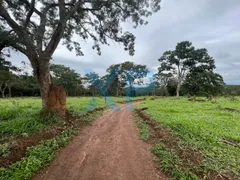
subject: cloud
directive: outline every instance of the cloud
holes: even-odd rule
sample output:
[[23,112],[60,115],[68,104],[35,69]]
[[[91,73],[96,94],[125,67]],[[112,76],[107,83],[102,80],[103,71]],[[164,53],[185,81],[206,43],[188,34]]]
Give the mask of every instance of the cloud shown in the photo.
[[[126,61],[132,61],[147,65],[151,71],[155,72],[159,65],[158,59],[164,51],[175,48],[177,42],[187,40],[191,41],[196,48],[207,48],[211,56],[214,57],[217,68],[216,67],[216,72],[220,73],[224,78],[225,82],[229,84],[240,84],[239,74],[240,64],[240,53],[239,49],[240,45],[240,20],[240,0],[234,0],[229,1],[221,0],[203,0],[199,1],[187,0],[163,0],[161,10],[149,18],[149,24],[135,29],[132,26],[129,22],[124,24],[124,28],[132,32],[136,35],[136,51],[135,56],[129,56],[128,52],[124,51],[122,46],[117,43],[110,41],[110,46],[102,46],[102,55],[98,56],[96,51],[92,50],[92,43],[88,41],[84,41],[77,37],[73,37],[80,42],[85,56],[81,57],[76,57],[74,52],[69,52],[64,46],[60,45],[54,54],[53,57],[55,63],[60,63],[69,66],[84,75],[86,69],[91,69],[101,75],[103,75],[108,67],[112,64],[120,63]],[[23,56],[14,54],[12,58],[15,64],[20,60],[27,58]]]

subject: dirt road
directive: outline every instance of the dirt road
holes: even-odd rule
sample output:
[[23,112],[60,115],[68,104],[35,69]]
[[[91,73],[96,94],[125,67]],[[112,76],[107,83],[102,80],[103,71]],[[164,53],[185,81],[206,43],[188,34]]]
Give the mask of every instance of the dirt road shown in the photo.
[[160,180],[169,179],[163,174],[156,170],[156,165],[153,161],[153,156],[149,150],[150,146],[139,139],[139,133],[135,123],[131,112],[126,109],[125,105],[122,105],[119,111],[108,110],[90,126],[84,129],[79,136],[75,137],[69,145],[59,153],[56,159],[45,169],[39,172],[39,174],[32,179],[36,180],[40,179],[49,180],[153,180],[162,179]]

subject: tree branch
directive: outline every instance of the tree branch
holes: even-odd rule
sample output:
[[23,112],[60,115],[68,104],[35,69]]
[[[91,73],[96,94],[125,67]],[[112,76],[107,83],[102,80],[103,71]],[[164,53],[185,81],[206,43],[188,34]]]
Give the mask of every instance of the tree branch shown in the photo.
[[29,56],[29,55],[28,51],[20,46],[16,43],[12,43],[11,46],[15,49],[19,51],[27,56]]
[[[53,32],[53,36],[52,36],[50,41],[44,52],[44,56],[48,57],[49,58],[50,58],[57,47],[62,37],[66,24],[67,23],[63,22],[59,21],[58,25],[55,31]],[[65,19],[64,21],[66,21]]]
[[34,45],[33,46],[32,42],[27,33],[27,31],[20,26],[11,18],[9,14],[4,7],[0,3],[0,16],[4,18],[7,22],[8,24],[17,35],[21,43],[25,46],[26,46],[27,50],[25,50],[19,46],[18,46],[16,42],[15,43],[11,43],[11,47],[13,47],[23,53],[31,59],[32,59],[37,56]]
[[83,2],[80,0],[72,7],[72,9],[67,13],[66,18],[67,19],[68,19],[73,15]]
[[[71,4],[72,3],[68,4],[67,3],[64,5],[68,5],[73,6],[68,13],[64,13],[64,18],[61,14],[60,17],[60,18],[62,17],[59,22],[57,27],[53,33],[53,36],[52,36],[50,41],[48,45],[45,50],[44,55],[48,57],[49,56],[51,57],[56,48],[60,41],[63,35],[66,25],[66,23],[78,9],[79,7],[80,9],[81,5],[87,2],[93,2],[90,0],[84,0],[86,1],[79,0],[75,5]],[[54,7],[54,6],[58,5],[62,12],[65,8],[63,9],[64,4],[64,0],[59,0],[59,3],[57,4],[50,4],[48,8]],[[45,30],[45,23],[47,22],[44,22],[43,25],[39,24],[41,25],[39,26],[44,26],[44,31],[42,31],[39,37],[42,39]],[[40,38],[38,44],[41,44],[42,42],[40,43]],[[89,10],[91,10],[90,8]],[[45,12],[44,14],[46,14]]]
[[24,44],[28,47],[32,46],[31,45],[31,42],[28,37],[26,33],[26,31],[25,33],[21,26],[18,25],[10,16],[3,6],[0,6],[0,16],[4,18],[7,21],[9,25],[12,29],[18,36],[20,38],[25,42]]
[[113,2],[117,7],[119,7],[124,13],[124,9],[120,6],[122,5],[117,4],[119,3]]
[[96,38],[92,33],[87,30],[84,26],[80,24],[80,25],[84,31],[88,34],[93,38],[95,37]]
[[8,36],[6,33],[6,37],[3,39],[2,40],[0,44],[0,53],[1,53],[3,49],[7,47],[11,47],[19,51],[28,56],[28,54],[29,54],[27,50],[22,47],[19,44],[21,40],[18,40],[14,37],[9,34]]
[[[57,27],[53,33],[53,36],[52,36],[50,41],[48,45],[45,50],[44,55],[45,56],[49,56],[51,57],[56,48],[60,41],[63,35],[64,30],[66,26],[66,23],[73,14],[75,13],[82,3],[82,2],[83,1],[79,0],[67,14],[65,14],[64,18],[60,20]],[[54,6],[57,4],[52,4],[50,5]],[[44,27],[45,29],[45,26]],[[42,35],[43,37],[43,34]]]
[[10,16],[3,6],[0,6],[0,16],[4,18],[4,20],[6,20],[10,27],[21,37],[22,37],[23,33],[21,28]]
[[59,0],[59,10],[60,20],[63,20],[65,15],[66,10],[65,7],[65,0]]
[[115,41],[115,39],[107,34],[105,32],[103,28],[102,22],[103,21],[99,20],[97,13],[96,15],[93,11],[89,11],[95,16],[96,16],[100,25],[100,27],[102,31],[103,34],[110,39]]
[[[31,5],[28,0],[21,0],[22,3],[25,3],[26,6],[31,7]],[[35,8],[33,8],[35,13],[40,16],[41,16],[42,13],[34,7]],[[6,3],[10,6],[12,6],[14,4],[10,1],[12,0],[5,0]]]
[[[39,28],[37,34],[37,49],[40,55],[41,52],[42,54],[43,43],[43,39],[45,31],[46,21],[47,12],[52,8],[57,6],[61,6],[62,12],[63,10],[63,8],[66,9],[63,7],[62,7],[64,4],[69,6],[73,6],[73,4],[69,3],[64,3],[64,0],[59,0],[62,1],[58,4],[59,3],[52,3],[45,7],[42,12],[41,15],[40,23]],[[65,14],[64,12],[64,15],[62,15],[63,20],[65,18],[66,18]]]
[[24,24],[24,28],[26,28],[28,25],[31,17],[34,12],[35,4],[35,0],[31,0],[30,9],[27,15],[26,20]]
[[[67,17],[65,18],[69,19],[79,7],[85,3],[92,3],[92,0],[84,0],[86,1],[79,0],[72,8],[67,14]],[[85,11],[89,10],[87,11],[98,10],[102,10],[100,9],[104,6],[99,7],[101,8],[82,8],[82,10],[87,10]],[[107,1],[103,1],[103,3],[107,3]]]
[[57,6],[57,4],[50,4],[44,8],[41,14],[40,24],[37,32],[37,49],[39,54],[43,53],[42,52],[42,46],[44,34],[45,33],[46,19],[47,13],[49,10],[50,9],[55,6]]

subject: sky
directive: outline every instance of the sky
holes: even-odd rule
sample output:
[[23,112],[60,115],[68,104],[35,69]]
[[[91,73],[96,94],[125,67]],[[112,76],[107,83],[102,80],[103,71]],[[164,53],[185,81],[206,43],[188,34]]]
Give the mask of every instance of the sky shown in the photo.
[[[136,51],[134,56],[129,55],[122,45],[110,40],[110,46],[101,46],[102,54],[100,57],[96,51],[92,50],[92,41],[84,41],[77,37],[73,37],[81,44],[84,56],[77,57],[74,51],[70,52],[63,46],[59,45],[53,56],[54,63],[59,64],[63,64],[74,69],[82,75],[90,71],[93,71],[101,75],[105,74],[108,67],[113,64],[121,63],[127,61],[132,61],[136,63],[146,65],[153,74],[161,64],[157,61],[166,50],[174,50],[177,43],[186,40],[191,41],[196,48],[207,48],[210,54],[215,60],[216,67],[215,71],[223,76],[225,83],[230,84],[240,84],[240,0],[180,0],[163,0],[161,4],[161,10],[154,14],[148,19],[149,23],[145,26],[140,26],[135,30],[130,22],[123,24],[123,28],[131,32],[136,36],[135,49]],[[24,55],[14,52],[11,57],[14,65],[20,65],[20,61],[28,61]]]

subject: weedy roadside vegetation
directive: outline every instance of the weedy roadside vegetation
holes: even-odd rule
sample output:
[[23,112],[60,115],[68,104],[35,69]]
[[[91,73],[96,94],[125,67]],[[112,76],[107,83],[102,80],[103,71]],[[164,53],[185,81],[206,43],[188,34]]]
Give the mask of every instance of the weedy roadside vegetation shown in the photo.
[[78,134],[82,127],[100,116],[104,109],[105,105],[103,98],[79,97],[68,97],[67,108],[73,115],[70,116],[71,123],[70,123],[63,119],[52,114],[44,117],[40,115],[41,107],[41,102],[39,98],[22,98],[0,99],[0,130],[1,134],[0,139],[0,180],[12,179],[17,180],[31,179],[32,176],[40,169],[48,165],[53,159],[59,149],[67,145],[67,144],[74,135]]
[[[149,137],[149,141],[153,143],[153,153],[157,156],[163,170],[176,179],[240,179],[240,108],[240,98],[238,97],[233,101],[229,98],[223,98],[223,97],[215,99],[214,102],[198,97],[196,101],[192,101],[185,97],[179,98],[170,98],[159,98],[152,100],[149,99],[136,108],[139,109],[145,107],[148,108],[140,113],[145,115],[141,118],[144,124],[140,126],[140,133],[145,131],[147,123],[150,135],[145,135],[142,137]],[[165,132],[165,135],[158,135],[160,132]]]

